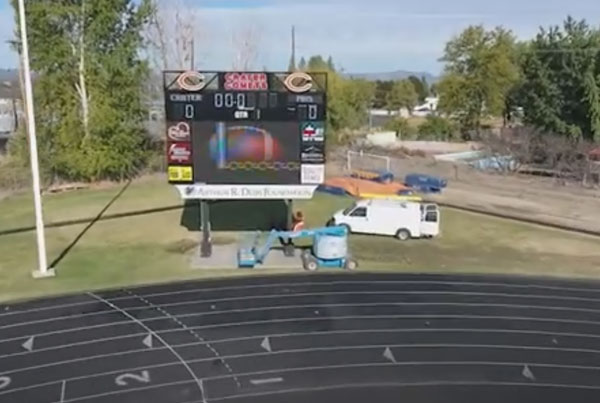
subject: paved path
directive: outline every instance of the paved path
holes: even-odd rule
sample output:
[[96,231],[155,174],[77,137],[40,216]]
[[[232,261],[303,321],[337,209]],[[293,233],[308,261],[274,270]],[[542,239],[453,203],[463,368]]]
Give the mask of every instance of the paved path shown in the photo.
[[329,275],[303,275],[201,282],[102,292],[0,307],[0,399],[1,403],[132,402],[187,403],[198,402],[388,402],[585,402],[600,401],[600,289],[597,284],[493,277],[351,274],[344,273]]

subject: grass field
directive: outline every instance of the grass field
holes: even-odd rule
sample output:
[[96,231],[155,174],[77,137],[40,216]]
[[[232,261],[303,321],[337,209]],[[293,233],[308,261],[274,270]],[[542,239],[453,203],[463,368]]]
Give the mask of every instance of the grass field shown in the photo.
[[[0,300],[21,299],[44,295],[156,282],[207,277],[264,274],[265,271],[237,271],[189,270],[190,248],[198,238],[198,234],[189,232],[179,225],[181,210],[96,222],[55,267],[58,274],[56,278],[44,280],[32,280],[30,273],[36,266],[35,237],[33,232],[0,236]],[[444,210],[442,214],[442,236],[432,240],[415,240],[403,243],[387,237],[351,236],[351,250],[360,262],[361,270],[502,273],[600,277],[600,243],[598,239],[530,225],[452,210]],[[120,186],[87,190],[44,197],[45,219],[49,222],[95,216],[119,192]],[[177,194],[161,177],[151,177],[132,184],[105,213],[110,214],[181,204]],[[0,200],[0,231],[33,225],[32,205],[29,193]],[[310,201],[296,202],[295,206],[306,212],[308,226],[321,226],[334,211],[351,203],[350,199],[319,195]],[[85,224],[47,229],[48,261],[55,261],[84,229]],[[217,242],[232,238],[230,234],[218,234],[214,237]]]

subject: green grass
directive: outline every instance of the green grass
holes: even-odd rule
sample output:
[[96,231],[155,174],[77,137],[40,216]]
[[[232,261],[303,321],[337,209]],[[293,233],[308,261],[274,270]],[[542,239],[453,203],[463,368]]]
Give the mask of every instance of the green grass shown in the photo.
[[[56,267],[58,277],[45,280],[32,280],[31,273],[36,267],[35,236],[33,232],[0,236],[0,300],[22,299],[45,295],[176,280],[225,276],[265,274],[265,271],[215,270],[191,270],[187,262],[199,237],[179,225],[181,210],[97,222]],[[600,241],[596,238],[447,209],[442,212],[442,236],[432,240],[414,240],[403,243],[392,238],[352,235],[350,248],[364,270],[428,272],[516,273],[520,274],[598,277],[600,273]],[[95,216],[121,188],[115,187],[44,196],[46,222]],[[177,193],[158,176],[134,183],[105,214],[180,204]],[[350,204],[351,199],[318,194],[312,201],[296,201],[294,207],[305,212],[308,226],[322,226],[333,212]],[[0,201],[0,230],[32,225],[31,199],[27,193]],[[58,257],[83,229],[85,224],[46,230],[49,262]],[[215,243],[231,242],[232,234],[215,234]]]
[[[44,221],[48,223],[92,217],[98,214],[106,204],[112,200],[125,185],[124,183],[97,189],[87,189],[76,191],[44,195],[43,201],[44,207]],[[172,187],[166,184],[166,178],[159,176],[151,176],[137,181],[125,191],[119,199],[112,206],[106,214],[110,214],[182,204],[178,192]],[[0,200],[0,232],[9,229],[25,227],[34,225],[33,204],[31,192],[27,192]]]

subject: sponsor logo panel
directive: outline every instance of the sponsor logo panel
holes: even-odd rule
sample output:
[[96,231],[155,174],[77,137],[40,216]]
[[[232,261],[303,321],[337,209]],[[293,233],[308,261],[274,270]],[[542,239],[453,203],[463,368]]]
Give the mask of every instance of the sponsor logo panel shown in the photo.
[[168,143],[167,148],[168,164],[191,164],[192,158],[191,143],[187,142],[171,142],[173,143]]
[[170,124],[167,130],[167,136],[169,141],[180,142],[189,142],[191,138],[191,131],[190,124],[186,122],[179,122]]
[[301,165],[301,184],[322,184],[325,179],[325,165]]
[[323,164],[325,161],[325,150],[324,143],[303,143],[301,150],[301,163],[314,163]]
[[193,170],[191,166],[168,166],[168,176],[169,182],[193,182]]
[[324,131],[324,126],[322,122],[305,122],[301,124],[301,132],[302,142],[307,143],[324,142],[325,138]]

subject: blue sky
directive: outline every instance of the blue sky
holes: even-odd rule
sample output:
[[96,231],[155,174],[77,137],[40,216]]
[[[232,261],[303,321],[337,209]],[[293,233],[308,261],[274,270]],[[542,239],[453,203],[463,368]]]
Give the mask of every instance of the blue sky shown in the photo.
[[[398,70],[423,70],[438,74],[441,68],[438,61],[446,41],[469,24],[483,24],[487,26],[503,25],[511,29],[521,38],[532,37],[541,25],[559,24],[568,13],[577,18],[585,18],[593,24],[600,22],[600,2],[596,0],[452,0],[426,0],[422,1],[390,0],[184,0],[190,9],[195,9],[201,34],[197,44],[199,52],[199,67],[207,69],[226,69],[231,67],[231,36],[240,25],[251,24],[260,32],[260,49],[257,63],[259,68],[265,66],[271,69],[286,69],[290,54],[289,34],[292,23],[297,27],[298,55],[331,54],[338,65],[351,72],[374,72]],[[16,56],[10,51],[6,42],[13,34],[13,13],[8,0],[0,0],[0,67],[14,67],[17,63]]]

